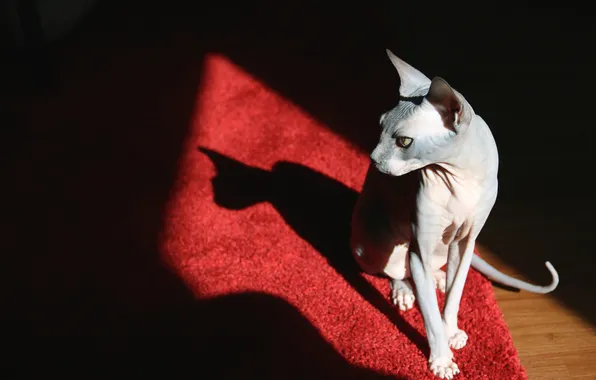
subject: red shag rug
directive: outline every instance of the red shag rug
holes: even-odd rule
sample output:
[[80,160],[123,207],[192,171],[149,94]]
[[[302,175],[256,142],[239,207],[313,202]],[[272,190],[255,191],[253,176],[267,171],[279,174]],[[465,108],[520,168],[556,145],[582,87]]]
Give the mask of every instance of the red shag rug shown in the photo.
[[[222,56],[210,55],[206,58],[191,126],[179,164],[177,178],[167,206],[162,239],[162,256],[205,307],[203,312],[194,315],[196,325],[202,326],[193,343],[203,349],[196,359],[198,363],[228,358],[217,367],[221,372],[216,378],[375,378],[432,379],[427,368],[427,348],[421,315],[417,308],[401,314],[389,301],[389,285],[387,279],[361,274],[352,260],[348,246],[350,215],[368,165],[367,154],[334,133],[290,101],[267,87]],[[469,345],[454,354],[461,371],[459,379],[521,379],[526,377],[488,280],[472,269],[467,282],[460,310],[460,325],[469,335]]]

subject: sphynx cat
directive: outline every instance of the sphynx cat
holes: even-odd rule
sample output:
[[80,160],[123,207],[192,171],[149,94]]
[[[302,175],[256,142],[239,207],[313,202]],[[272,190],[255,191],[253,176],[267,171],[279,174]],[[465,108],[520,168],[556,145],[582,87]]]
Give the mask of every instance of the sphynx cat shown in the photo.
[[[390,278],[392,300],[402,311],[411,308],[416,300],[422,314],[430,350],[429,367],[433,374],[441,378],[452,379],[459,371],[451,349],[460,349],[467,343],[468,335],[458,327],[458,311],[463,289],[470,266],[498,283],[536,293],[547,293],[553,291],[559,283],[558,273],[550,263],[545,264],[553,277],[549,286],[538,286],[507,276],[491,266],[474,253],[475,242],[494,205],[498,190],[498,153],[495,141],[488,126],[461,94],[440,77],[429,78],[387,50],[387,54],[400,76],[400,99],[397,106],[380,117],[381,134],[378,143],[371,155],[371,162],[363,188],[353,213],[351,240],[352,253],[363,270],[369,273],[384,274]],[[441,316],[435,289],[438,288],[446,293],[444,310]],[[446,274],[442,269],[446,264]]]

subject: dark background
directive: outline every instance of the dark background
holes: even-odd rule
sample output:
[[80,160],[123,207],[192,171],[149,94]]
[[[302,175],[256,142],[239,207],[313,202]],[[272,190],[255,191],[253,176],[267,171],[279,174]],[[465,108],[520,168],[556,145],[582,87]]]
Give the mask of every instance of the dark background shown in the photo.
[[[561,283],[553,295],[593,324],[596,320],[593,296],[594,249],[592,244],[594,207],[592,177],[594,126],[593,21],[589,12],[581,9],[466,5],[462,4],[412,6],[409,2],[389,1],[362,3],[295,1],[202,4],[175,0],[166,2],[101,1],[67,34],[44,45],[37,43],[33,33],[29,49],[5,43],[0,78],[3,154],[8,176],[4,191],[17,190],[6,208],[7,226],[19,242],[13,249],[31,263],[33,291],[31,298],[13,294],[14,307],[4,318],[13,322],[31,321],[37,354],[76,353],[84,341],[66,336],[103,334],[111,337],[93,348],[110,353],[121,332],[146,332],[136,322],[141,314],[146,320],[148,307],[156,316],[152,323],[164,326],[179,317],[234,308],[237,303],[257,309],[278,308],[293,316],[290,306],[257,294],[218,302],[214,309],[205,304],[195,305],[184,286],[159,263],[155,240],[161,228],[161,211],[168,194],[200,80],[202,57],[209,52],[220,52],[325,123],[331,129],[370,151],[376,140],[378,115],[397,102],[398,77],[385,54],[386,47],[430,77],[440,75],[461,92],[491,127],[500,151],[500,196],[479,241],[534,282],[550,280],[543,262],[549,259],[559,271]],[[309,332],[338,377],[354,372],[299,316],[287,317],[299,336]],[[133,277],[145,294],[150,288],[155,298],[130,304],[130,295],[118,292]],[[169,340],[160,337],[152,342],[130,343],[141,352],[161,352]],[[102,181],[80,186],[87,170],[93,170]],[[98,317],[99,305],[109,305],[112,310]],[[14,271],[15,283],[24,281],[22,271]],[[68,351],[55,348],[54,335]],[[307,353],[296,348],[295,356],[307,358]],[[188,332],[183,322],[175,333]],[[257,335],[261,324],[251,327]]]

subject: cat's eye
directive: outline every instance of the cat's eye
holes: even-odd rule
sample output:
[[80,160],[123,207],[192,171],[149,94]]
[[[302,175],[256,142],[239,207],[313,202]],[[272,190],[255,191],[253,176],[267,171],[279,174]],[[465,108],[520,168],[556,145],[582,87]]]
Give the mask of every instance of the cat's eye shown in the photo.
[[396,138],[396,143],[399,147],[406,148],[407,148],[412,144],[413,140],[412,138],[400,136]]

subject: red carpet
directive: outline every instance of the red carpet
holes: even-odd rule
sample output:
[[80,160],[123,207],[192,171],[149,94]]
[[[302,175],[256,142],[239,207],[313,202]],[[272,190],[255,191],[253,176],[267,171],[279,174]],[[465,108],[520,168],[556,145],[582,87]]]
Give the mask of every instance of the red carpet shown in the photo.
[[[205,67],[191,132],[188,136],[175,190],[168,207],[163,254],[199,299],[216,299],[225,295],[255,292],[276,296],[285,301],[308,320],[327,342],[351,364],[404,378],[415,379],[432,378],[427,372],[421,315],[417,309],[401,315],[388,303],[388,280],[357,273],[348,249],[349,217],[368,164],[367,155],[327,129],[295,105],[264,86],[223,57],[210,55]],[[471,272],[461,306],[461,326],[470,336],[469,345],[455,354],[463,374],[459,379],[513,379],[525,377],[489,283],[476,272]],[[308,346],[308,342],[299,340],[289,343]],[[259,358],[259,353],[252,350],[245,354]],[[236,310],[240,319],[247,310]],[[277,362],[265,363],[275,369]],[[275,339],[271,336],[261,336],[264,340]]]
[[[367,51],[370,42],[351,39],[331,51],[323,37],[353,29],[351,18],[339,17],[332,26],[324,13],[310,36],[292,37],[300,18],[285,32],[283,19],[272,26],[287,36],[261,44],[262,36],[271,36],[269,24],[249,37],[227,44],[226,29],[215,22],[197,34],[214,45],[206,31],[222,34],[221,49],[261,76],[272,73],[266,82],[284,88],[282,97],[221,56],[203,55],[209,49],[191,34],[197,14],[212,17],[208,12],[188,12],[173,6],[169,15],[160,7],[145,15],[134,7],[120,15],[120,2],[54,53],[58,85],[46,95],[13,97],[3,121],[9,132],[3,152],[15,154],[13,182],[24,187],[23,200],[11,202],[8,209],[22,225],[18,242],[29,247],[33,297],[21,297],[6,312],[26,313],[31,323],[32,341],[19,336],[4,361],[9,366],[42,371],[44,376],[58,368],[77,372],[76,379],[106,368],[145,376],[167,366],[169,379],[178,374],[201,379],[429,379],[422,321],[417,308],[402,315],[389,303],[387,280],[360,274],[348,250],[349,218],[366,170],[367,156],[362,147],[360,114],[372,115],[370,104],[356,112],[345,105],[363,105],[376,86],[388,77],[383,73],[367,82],[360,69],[374,75],[380,65],[364,66],[369,54],[363,53],[332,80],[341,59],[338,51],[349,45]],[[521,379],[526,378],[488,281],[472,271],[461,304],[461,327],[469,333],[469,345],[455,354],[463,379]],[[327,55],[318,61],[307,55],[300,61],[300,48],[319,41],[315,52]],[[300,76],[278,76],[293,64],[309,70]],[[307,113],[290,100],[296,101],[318,111]],[[23,283],[22,273],[14,271],[14,284]],[[288,57],[279,47],[292,43]],[[229,20],[227,9],[221,9],[220,20]],[[267,68],[267,54],[278,63]],[[313,93],[312,88],[318,84],[326,93]],[[344,80],[358,71],[356,82]],[[325,124],[308,115],[324,117]],[[234,22],[244,19],[239,11]]]

